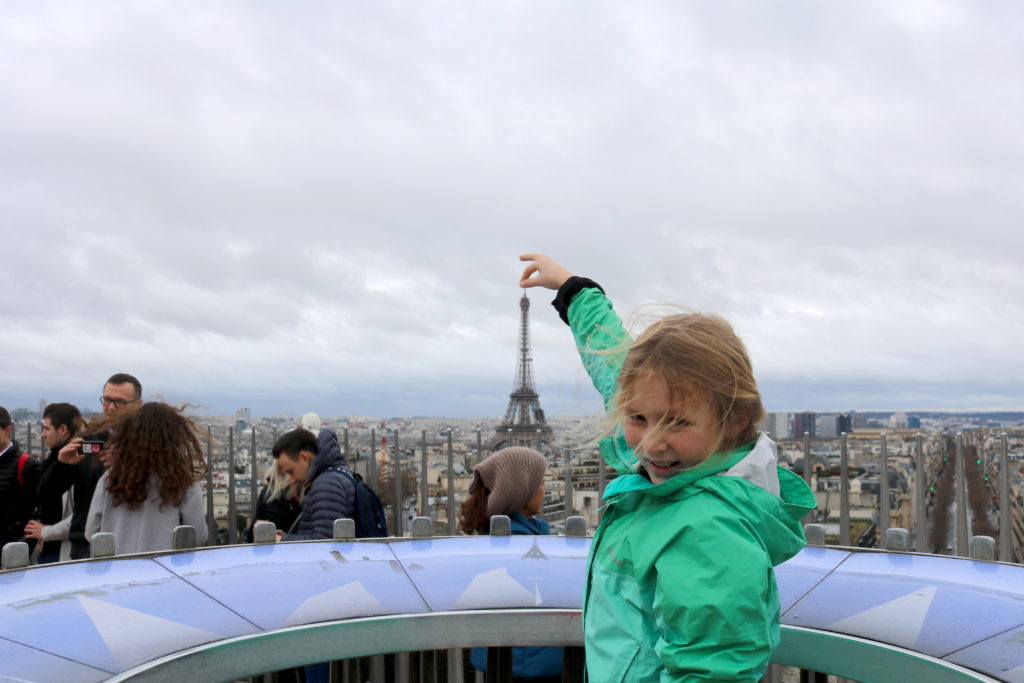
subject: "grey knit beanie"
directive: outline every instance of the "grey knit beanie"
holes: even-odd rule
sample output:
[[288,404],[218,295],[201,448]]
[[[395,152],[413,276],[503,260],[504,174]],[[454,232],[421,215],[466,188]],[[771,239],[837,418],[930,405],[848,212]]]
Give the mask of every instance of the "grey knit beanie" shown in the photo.
[[476,466],[469,492],[473,493],[482,485],[491,491],[488,497],[488,515],[508,515],[520,511],[533,496],[543,481],[547,466],[547,460],[540,452],[524,447],[509,447],[496,452]]

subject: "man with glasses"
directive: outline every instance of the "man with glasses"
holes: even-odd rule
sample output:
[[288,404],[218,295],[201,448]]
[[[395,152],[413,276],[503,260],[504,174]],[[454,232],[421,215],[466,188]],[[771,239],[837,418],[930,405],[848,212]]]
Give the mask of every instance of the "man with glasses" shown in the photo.
[[[70,527],[71,559],[89,558],[90,544],[85,535],[86,522],[95,487],[105,468],[98,454],[83,454],[79,447],[84,439],[75,437],[59,451],[56,462],[44,473],[39,485],[40,496],[59,496],[73,486],[73,510]],[[100,400],[106,420],[139,408],[142,402],[142,386],[138,379],[127,373],[118,373],[111,376],[104,384]],[[85,434],[85,439],[101,441],[106,439],[106,432]]]
[[104,385],[102,394],[100,399],[103,411],[106,417],[111,417],[123,410],[136,410],[141,404],[142,389],[140,381],[130,374],[118,373],[110,377]]

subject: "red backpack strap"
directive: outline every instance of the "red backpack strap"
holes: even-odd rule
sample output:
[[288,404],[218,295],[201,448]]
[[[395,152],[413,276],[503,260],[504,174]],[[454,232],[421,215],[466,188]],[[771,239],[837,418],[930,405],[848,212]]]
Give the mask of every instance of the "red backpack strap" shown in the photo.
[[24,469],[27,462],[30,456],[26,453],[22,453],[19,457],[17,468],[17,477],[19,486],[24,487],[25,484],[24,479]]

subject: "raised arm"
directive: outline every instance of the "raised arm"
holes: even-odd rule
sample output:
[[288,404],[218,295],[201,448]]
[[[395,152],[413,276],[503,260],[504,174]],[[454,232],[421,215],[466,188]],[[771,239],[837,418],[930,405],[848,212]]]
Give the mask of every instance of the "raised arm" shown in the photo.
[[576,275],[546,254],[529,253],[519,256],[520,260],[529,262],[521,277],[520,284],[523,288],[540,286],[558,291],[553,304],[560,316],[571,328],[584,366],[608,408],[614,395],[618,375],[630,338],[602,289],[596,282]]

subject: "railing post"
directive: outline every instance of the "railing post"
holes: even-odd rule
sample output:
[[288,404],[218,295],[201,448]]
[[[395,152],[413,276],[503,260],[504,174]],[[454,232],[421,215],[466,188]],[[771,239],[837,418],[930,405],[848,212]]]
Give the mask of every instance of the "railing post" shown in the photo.
[[454,483],[454,457],[452,439],[452,431],[449,427],[447,432],[447,518],[448,534],[453,537],[456,532],[456,517],[457,513],[455,500]]
[[1000,436],[1001,444],[999,462],[999,551],[998,560],[1006,562],[1014,562],[1012,543],[1011,518],[1011,508],[1012,502],[1009,479],[1008,458],[1008,435],[1004,431]]
[[426,429],[421,429],[421,457],[420,480],[420,499],[419,512],[420,516],[430,517],[430,513],[428,501],[429,497],[428,476],[429,467],[427,446]]
[[214,490],[212,456],[212,442],[211,425],[206,424],[206,480],[207,484],[206,493],[206,511],[208,530],[208,537],[211,545],[218,545],[217,525],[214,513]]
[[482,449],[482,433],[480,428],[476,428],[476,437],[477,443],[476,456],[474,464],[474,468],[483,460]]
[[956,547],[955,552],[957,556],[967,556],[969,552],[969,536],[965,474],[964,449],[964,437],[963,432],[957,432],[955,437],[956,457],[956,493],[955,497],[956,507],[955,525],[956,529]]
[[[813,466],[811,460],[810,437],[810,432],[805,430],[803,434],[804,455],[803,460],[803,474],[805,481],[810,488],[812,485],[812,474]],[[815,506],[815,509],[807,513],[804,519],[805,524],[817,522],[817,510]]]
[[258,473],[257,442],[255,425],[251,421],[251,414],[249,427],[251,434],[250,467],[251,471],[250,476],[250,505],[249,526],[255,523],[256,506],[258,495],[258,490],[257,486],[259,477]]
[[463,648],[449,648],[447,651],[447,683],[464,683],[463,657]]
[[402,475],[401,456],[398,434],[398,429],[393,429],[393,456],[392,461],[394,504],[394,514],[395,528],[393,536],[401,538],[403,535],[403,518],[404,514],[403,507]]
[[235,494],[235,460],[234,437],[234,426],[228,426],[228,499],[229,503],[228,512],[228,544],[233,545],[237,543],[237,529],[236,518],[237,512]]
[[880,435],[880,467],[878,509],[879,507],[878,536],[879,543],[884,544],[886,540],[886,536],[890,522],[890,499],[889,468],[887,446],[887,434],[883,431]]
[[570,444],[567,437],[565,444],[564,458],[563,465],[565,508],[566,519],[573,515],[573,491],[571,455]]
[[370,460],[368,473],[372,488],[376,491],[380,491],[380,482],[378,470],[376,435],[376,429],[371,427],[370,436]]
[[914,549],[918,552],[927,552],[927,499],[926,490],[927,480],[923,448],[923,434],[919,433],[915,437],[915,453],[914,457],[915,477],[915,538]]
[[840,523],[839,544],[848,548],[851,544],[850,516],[850,495],[849,472],[848,441],[848,434],[844,432],[841,434],[840,449]]
[[343,451],[345,460],[349,467],[354,467],[354,460],[350,456],[349,431],[349,427],[343,427]]

